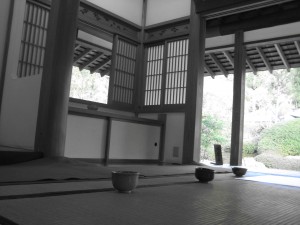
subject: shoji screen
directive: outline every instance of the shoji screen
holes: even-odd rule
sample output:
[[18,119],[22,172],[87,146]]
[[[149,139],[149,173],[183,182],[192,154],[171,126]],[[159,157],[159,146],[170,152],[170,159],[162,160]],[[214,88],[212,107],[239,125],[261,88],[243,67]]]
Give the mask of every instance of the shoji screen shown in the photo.
[[158,106],[162,105],[162,107],[169,105],[184,105],[186,101],[186,89],[187,75],[188,53],[188,39],[181,39],[177,40],[166,41],[164,44],[152,45],[147,47],[145,57],[146,65],[144,92],[145,96],[144,101],[144,106]]
[[115,69],[113,83],[113,90],[112,101],[127,104],[133,104],[134,92],[135,75],[136,57],[137,46],[118,37],[114,44],[116,44]]
[[185,104],[186,92],[187,71],[188,53],[188,39],[183,40],[173,41],[167,43],[168,52],[167,57],[166,83],[165,88],[165,99],[164,104]]
[[160,105],[161,101],[162,87],[162,79],[163,67],[163,63],[164,45],[158,45],[156,46],[152,46],[147,48],[147,65],[146,74],[145,95],[145,99],[144,104],[147,106],[156,105]]
[[24,77],[28,76],[42,73],[45,47],[46,43],[46,37],[48,21],[49,13],[49,9],[44,6],[32,1],[27,1],[25,10],[21,47],[19,56],[18,73],[17,71],[18,77]]

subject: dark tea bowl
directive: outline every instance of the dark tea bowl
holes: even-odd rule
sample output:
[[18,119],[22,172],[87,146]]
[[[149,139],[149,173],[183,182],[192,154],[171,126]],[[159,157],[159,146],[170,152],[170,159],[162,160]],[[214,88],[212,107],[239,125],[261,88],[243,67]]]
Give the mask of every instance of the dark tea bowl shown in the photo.
[[118,192],[123,193],[130,193],[135,189],[138,184],[139,174],[138,172],[130,171],[112,171],[112,182],[113,186]]
[[205,183],[206,183],[213,180],[214,178],[214,170],[211,169],[198,167],[198,168],[195,169],[195,177],[200,181],[198,182]]
[[233,166],[232,171],[237,177],[241,177],[246,174],[247,170],[247,168],[239,167],[234,167]]

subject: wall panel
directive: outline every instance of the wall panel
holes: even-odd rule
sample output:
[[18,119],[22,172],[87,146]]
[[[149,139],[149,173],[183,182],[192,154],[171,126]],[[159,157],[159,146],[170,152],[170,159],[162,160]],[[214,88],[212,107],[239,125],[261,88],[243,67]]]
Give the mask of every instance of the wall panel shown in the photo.
[[[156,160],[158,159],[159,151],[160,131],[160,127],[156,126],[147,125],[116,121],[112,121],[111,136],[110,146],[110,150],[109,159],[149,159]],[[157,143],[157,146],[154,144]]]
[[33,76],[22,79],[17,79],[17,71],[22,31],[24,14],[25,4],[25,0],[15,0],[14,13],[12,24],[11,36],[10,40],[5,77],[0,124],[0,145],[4,145],[12,147],[30,149],[32,150],[34,146],[35,133],[38,109],[39,96],[40,90],[41,76]]
[[99,119],[93,118],[68,115],[67,130],[66,142],[65,149],[65,156],[72,158],[88,158],[103,159],[105,155],[106,132],[107,124],[107,120],[103,119]]

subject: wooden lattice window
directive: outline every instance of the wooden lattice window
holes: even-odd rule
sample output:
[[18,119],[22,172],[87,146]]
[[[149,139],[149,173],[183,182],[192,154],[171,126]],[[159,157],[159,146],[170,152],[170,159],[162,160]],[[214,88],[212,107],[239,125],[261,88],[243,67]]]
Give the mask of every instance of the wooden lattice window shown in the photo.
[[166,81],[165,92],[165,99],[164,104],[185,104],[186,96],[186,88],[187,74],[188,52],[188,39],[183,39],[185,40],[180,40],[167,43],[168,52],[167,57]]
[[156,46],[152,46],[147,48],[147,67],[146,74],[145,95],[145,100],[144,102],[146,106],[153,105],[160,105],[161,103],[162,82],[163,64],[164,46],[162,45],[158,45]]
[[112,101],[116,102],[128,104],[133,104],[134,91],[135,81],[135,76],[136,56],[137,46],[119,38],[117,40],[116,48],[115,67],[113,83],[113,92]]
[[32,1],[27,1],[26,3],[24,19],[23,29],[22,33],[21,46],[19,57],[18,69],[17,73],[18,77],[25,77],[37,74],[41,74],[43,69],[44,55],[46,43],[46,37],[47,29],[49,14],[49,9],[42,5]]
[[144,105],[147,106],[170,105],[180,105],[185,104],[186,100],[186,90],[187,74],[188,52],[188,39],[182,39],[174,41],[168,41],[164,44],[157,45],[153,46],[148,46],[146,49],[146,65],[144,93],[145,93]]

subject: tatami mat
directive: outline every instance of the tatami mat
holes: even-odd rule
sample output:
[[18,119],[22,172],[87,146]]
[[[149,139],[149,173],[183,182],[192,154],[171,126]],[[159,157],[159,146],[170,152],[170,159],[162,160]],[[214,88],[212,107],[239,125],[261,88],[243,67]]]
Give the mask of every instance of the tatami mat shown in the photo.
[[175,183],[171,185],[151,186],[143,186],[137,189],[131,194],[122,194],[112,191],[35,198],[29,198],[5,200],[0,200],[0,215],[11,220],[20,225],[93,225],[97,224],[106,225],[171,225],[228,224],[232,225],[268,224],[299,224],[300,218],[299,210],[300,194],[298,188],[285,189],[280,186],[266,186],[258,182],[249,182],[233,179],[223,179],[205,184],[194,182]]
[[[74,194],[84,192],[101,192],[109,190],[113,188],[111,180],[103,180],[99,181],[78,181],[59,183],[45,183],[31,184],[9,185],[4,185],[0,186],[0,200],[6,199],[23,198],[29,198],[43,196],[53,195]],[[184,183],[189,183],[198,182],[194,175],[184,175],[180,176],[172,176],[152,178],[147,179],[143,178],[139,178],[138,187],[154,186],[161,185],[170,185]],[[214,182],[230,179],[232,180],[235,178],[229,174],[216,174],[215,177]]]
[[111,171],[118,170],[128,170],[140,172],[141,176],[160,176],[189,174],[193,174],[195,169],[198,166],[190,165],[165,165],[161,166],[157,165],[119,165],[105,166],[98,164],[84,162],[65,158],[61,159],[53,159],[45,158],[28,162],[6,166],[1,166],[0,175],[0,183],[9,182],[23,182],[55,180],[85,179],[109,179],[111,176]]

